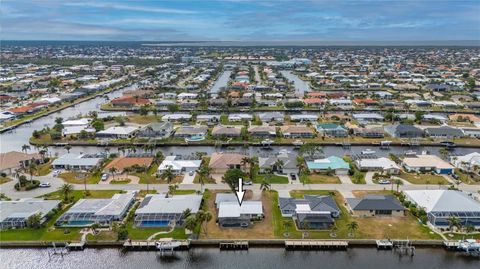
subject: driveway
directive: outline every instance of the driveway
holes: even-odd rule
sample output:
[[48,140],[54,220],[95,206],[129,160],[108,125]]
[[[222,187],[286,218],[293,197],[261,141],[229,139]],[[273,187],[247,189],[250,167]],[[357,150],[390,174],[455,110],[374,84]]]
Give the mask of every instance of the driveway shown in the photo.
[[349,176],[347,175],[338,175],[338,177],[340,180],[342,184],[353,184]]
[[194,179],[196,174],[196,173],[197,172],[193,173],[193,175],[189,175],[189,173],[187,172],[185,172],[183,180],[181,184],[193,184]]
[[303,184],[300,182],[299,175],[297,174],[295,174],[296,180],[292,180],[292,177],[290,173],[287,174],[287,175],[289,183],[290,184]]
[[365,176],[366,185],[367,184],[374,184],[373,180],[373,176],[375,172],[373,171],[368,171]]

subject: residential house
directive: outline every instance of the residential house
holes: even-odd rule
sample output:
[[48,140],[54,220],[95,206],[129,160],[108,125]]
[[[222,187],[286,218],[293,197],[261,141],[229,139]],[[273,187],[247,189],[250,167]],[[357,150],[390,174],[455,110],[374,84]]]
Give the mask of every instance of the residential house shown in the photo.
[[94,168],[99,167],[105,156],[103,156],[100,154],[81,154],[67,153],[54,160],[51,165],[53,169],[57,170],[61,169],[70,170],[82,170],[86,171],[94,169]]
[[393,161],[385,157],[382,157],[378,158],[362,158],[355,160],[355,163],[359,170],[364,171],[364,170],[371,171],[379,171],[383,172],[387,174],[399,174],[401,170],[400,171],[400,166],[398,165]]
[[148,99],[136,97],[134,96],[121,96],[123,97],[119,97],[112,100],[111,101],[112,106],[117,107],[136,107],[148,105],[151,103]]
[[418,155],[406,157],[402,160],[402,164],[407,171],[410,172],[424,173],[427,172],[434,172],[438,174],[452,174],[454,171],[454,166],[435,155],[421,154],[423,155]]
[[284,217],[293,217],[298,229],[309,229],[322,230],[329,229],[334,223],[334,218],[338,218],[341,212],[332,196],[305,195],[303,199],[288,198],[280,197],[279,200],[279,207],[283,218]]
[[274,126],[263,125],[261,126],[256,126],[252,125],[252,126],[248,128],[248,132],[251,136],[256,137],[263,138],[272,137],[276,137],[276,127]]
[[218,138],[223,137],[236,138],[241,136],[241,132],[242,128],[241,126],[231,126],[215,125],[211,133],[213,137]]
[[249,164],[245,164],[241,161],[245,158],[248,158],[248,156],[242,154],[236,153],[230,153],[214,152],[211,156],[209,166],[212,170],[212,174],[223,174],[229,169],[234,169],[234,168],[243,170],[247,171]]
[[154,123],[151,123],[143,127],[139,130],[138,136],[139,138],[156,139],[162,139],[170,137],[173,132],[173,124],[170,122],[158,122]]
[[314,114],[293,114],[289,116],[291,121],[294,122],[316,122],[318,119],[318,115]]
[[88,227],[97,224],[101,226],[107,226],[111,225],[113,221],[122,221],[126,215],[130,206],[134,204],[135,199],[134,199],[136,192],[128,192],[126,193],[118,193],[113,195],[112,198],[102,199],[80,199],[70,208],[56,221],[55,225],[63,227]]
[[258,161],[259,165],[260,173],[265,173],[267,168],[271,169],[271,171],[275,173],[285,174],[298,173],[297,163],[298,165],[297,158],[297,154],[296,154],[283,150],[278,153],[278,154],[274,156],[264,157],[258,157]]
[[126,139],[133,138],[138,133],[139,129],[138,127],[134,126],[114,126],[116,127],[111,127],[105,130],[99,131],[95,134],[98,138],[117,139]]
[[240,206],[238,202],[234,193],[218,194],[217,195],[215,203],[218,210],[218,223],[220,227],[225,228],[246,228],[252,226],[255,221],[261,221],[264,217],[263,206],[261,201],[243,201]]
[[174,114],[167,114],[162,117],[162,121],[171,121],[169,122],[176,121],[183,122],[190,121],[192,117],[192,115],[190,114],[180,113],[176,113]]
[[406,124],[400,124],[396,125],[389,125],[384,127],[384,131],[390,135],[390,136],[400,138],[419,138],[423,136],[424,135],[424,131],[423,130],[412,125]]
[[284,121],[284,114],[280,112],[265,112],[263,113],[259,113],[258,116],[260,120],[264,123],[283,123]]
[[461,169],[462,171],[469,172],[477,171],[477,173],[480,173],[480,153],[478,152],[474,152],[461,156],[452,156],[450,159],[451,163],[457,168]]
[[247,121],[251,121],[253,118],[254,117],[250,114],[241,113],[237,113],[235,114],[230,114],[228,117],[228,121],[233,122]]
[[336,175],[347,175],[350,169],[350,167],[348,163],[343,160],[343,159],[336,156],[330,156],[330,157],[322,159],[318,159],[313,161],[309,161],[307,162],[307,166],[309,170],[315,172],[324,173],[328,171],[334,171]]
[[32,163],[42,163],[42,156],[37,153],[31,153],[31,154],[15,151],[11,151],[4,153],[0,153],[0,173],[4,173],[8,175],[13,174],[15,170],[27,167]]
[[191,126],[181,126],[176,129],[174,136],[176,138],[189,138],[202,136],[205,137],[208,131],[208,127],[204,125],[193,125]]
[[315,132],[309,127],[305,125],[285,125],[280,127],[280,131],[282,134],[284,138],[311,138],[315,137]]
[[348,130],[342,126],[334,123],[323,123],[325,124],[320,124],[316,125],[316,129],[320,136],[339,137],[347,137],[348,135]]
[[153,157],[132,157],[126,156],[124,157],[118,157],[114,159],[104,167],[104,171],[108,173],[110,173],[110,171],[113,167],[117,172],[115,173],[123,173],[125,170],[125,168],[139,167],[143,167],[147,169],[150,167],[153,161]]
[[202,195],[177,195],[169,197],[164,194],[147,194],[135,212],[134,225],[137,227],[142,227],[146,228],[151,227],[171,227],[184,225],[185,217],[184,211],[189,210],[191,214],[195,214],[199,211],[202,201]]
[[197,171],[199,168],[201,164],[202,160],[182,160],[177,158],[177,156],[167,156],[162,162],[158,168],[157,173],[160,174],[169,169],[171,169],[174,174],[178,175],[185,172],[187,173],[193,171]]
[[447,229],[450,225],[449,218],[454,217],[458,218],[460,225],[464,227],[468,225],[473,225],[476,229],[480,229],[480,203],[476,201],[463,192],[455,190],[442,190],[412,190],[404,191],[406,199],[418,207],[424,209],[427,214],[428,222],[435,227],[442,229]]
[[367,195],[362,198],[347,198],[346,200],[348,207],[350,211],[354,216],[361,217],[386,216],[400,217],[405,216],[406,209],[402,205],[394,196],[390,195]]
[[40,214],[40,224],[43,224],[47,219],[47,215],[53,210],[59,208],[61,200],[46,200],[34,198],[24,198],[19,200],[5,201],[0,201],[0,229],[2,230],[14,228],[14,229],[23,228],[27,228],[27,220],[32,216],[36,214]]
[[431,127],[425,128],[425,134],[433,138],[451,139],[464,137],[464,133],[461,129],[443,125],[444,126],[435,127]]

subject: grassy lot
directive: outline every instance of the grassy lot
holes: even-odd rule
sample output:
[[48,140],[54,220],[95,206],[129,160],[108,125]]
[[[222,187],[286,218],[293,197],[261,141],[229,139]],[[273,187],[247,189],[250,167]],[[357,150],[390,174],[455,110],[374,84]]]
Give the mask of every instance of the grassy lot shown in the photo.
[[[84,184],[85,178],[84,179],[80,172],[71,171],[73,172],[65,172],[58,175],[58,177],[62,179],[66,182],[72,184]],[[101,177],[101,173],[99,172],[95,172],[97,173],[87,173],[86,178],[86,183],[89,184],[96,184],[100,181]]]
[[402,171],[398,176],[399,177],[413,184],[431,184],[444,185],[449,183],[446,179],[439,175],[425,174],[421,174],[407,173]]
[[341,182],[337,176],[332,176],[320,174],[313,174],[309,175],[302,175],[300,178],[301,182],[305,184],[340,184]]
[[51,166],[51,162],[52,164],[53,160],[50,160],[50,161],[44,164],[41,164],[36,167],[34,174],[36,176],[43,176],[47,175],[52,171]]
[[445,235],[448,240],[455,240],[472,239],[480,239],[480,233],[470,234],[468,235],[456,233],[446,233]]
[[261,183],[263,180],[268,178],[268,181],[272,184],[288,184],[288,177],[274,174],[269,177],[264,174],[256,174],[253,180],[253,183]]
[[[355,238],[375,239],[390,238],[428,239],[441,239],[437,234],[431,234],[428,228],[419,224],[417,220],[408,213],[406,217],[396,218],[389,217],[369,218],[355,218],[350,215],[344,205],[344,199],[340,193],[336,191],[311,190],[305,191],[291,191],[291,196],[297,198],[302,198],[305,194],[316,195],[329,195],[333,194],[336,202],[341,210],[341,216],[336,220],[337,232],[337,238],[348,238],[348,231],[347,224],[355,220],[358,223],[359,227],[355,234]],[[284,232],[288,230],[289,238],[302,238],[303,232],[297,230],[295,224],[291,218],[283,218],[278,207],[278,194],[272,196],[274,207],[273,213],[274,219],[274,226],[275,236],[279,238],[285,238]],[[306,238],[315,239],[331,239],[330,230],[322,231],[316,231],[310,230]],[[286,230],[285,223],[289,224]]]
[[478,175],[472,174],[468,174],[458,169],[456,169],[455,172],[455,174],[459,176],[459,180],[466,184],[480,184],[480,176]]
[[12,180],[10,177],[1,177],[0,175],[0,184],[3,184]]
[[87,241],[116,241],[117,239],[117,235],[114,231],[108,230],[110,231],[104,230],[100,230],[96,235],[88,234],[87,237]]
[[[122,191],[118,190],[89,190],[89,196],[86,196],[83,190],[74,190],[69,196],[73,196],[73,200],[76,201],[83,198],[87,199],[102,198],[111,198],[114,194],[118,193],[122,193]],[[60,192],[61,191],[54,191],[56,192],[49,193],[43,196],[42,197],[49,200],[56,200],[54,199],[60,200],[64,197],[63,196]]]
[[149,115],[143,116],[138,114],[134,114],[129,116],[128,116],[126,120],[128,122],[140,124],[148,124],[154,122],[159,122],[161,117],[159,114],[157,117],[154,115]]
[[195,194],[196,192],[196,190],[182,190],[178,189],[172,194],[175,195],[182,195]]
[[[206,196],[206,200],[204,201],[208,211],[212,213],[213,217],[211,221],[207,223],[208,237],[207,237],[202,233],[199,237],[204,238],[215,239],[219,238],[238,239],[261,239],[274,238],[274,233],[272,223],[273,219],[272,212],[275,208],[271,201],[275,200],[272,198],[276,192],[266,192],[262,193],[262,201],[264,209],[265,219],[255,223],[252,227],[246,228],[221,228],[216,224],[217,216],[217,211],[214,203],[217,192],[212,191],[210,195]],[[245,195],[245,200],[252,200],[252,192],[248,191]]]

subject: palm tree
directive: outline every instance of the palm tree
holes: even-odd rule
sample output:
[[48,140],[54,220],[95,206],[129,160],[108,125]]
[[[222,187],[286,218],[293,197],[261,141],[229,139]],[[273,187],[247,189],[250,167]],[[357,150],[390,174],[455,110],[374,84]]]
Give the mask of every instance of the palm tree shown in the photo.
[[452,232],[453,227],[459,228],[460,226],[460,219],[458,217],[450,216],[447,220],[449,224],[449,228]]
[[108,169],[110,170],[109,171],[112,175],[112,179],[114,179],[115,173],[118,171],[116,167],[112,167]]
[[68,201],[69,199],[69,195],[73,190],[73,185],[66,183],[59,188],[60,193],[63,195],[64,199],[64,201]]
[[440,154],[443,159],[446,159],[449,154],[448,150],[444,148],[441,148],[439,151]]
[[250,163],[251,161],[251,159],[250,158],[246,156],[247,157],[244,157],[242,158],[241,163],[244,167],[244,169],[246,169],[246,165]]
[[69,154],[72,147],[71,145],[66,145],[65,148],[67,150],[67,154],[68,152]]
[[187,218],[192,214],[191,209],[188,208],[184,210],[182,214],[183,218],[185,219]]
[[284,164],[283,160],[277,159],[274,164],[274,168],[275,167],[277,172],[282,172],[282,171]]
[[261,183],[260,188],[262,191],[263,192],[267,191],[268,189],[269,191],[271,186],[270,183],[266,180],[264,179]]
[[21,148],[23,153],[24,151],[26,155],[31,148],[30,145],[24,144],[24,146],[23,144]]
[[167,182],[170,183],[171,183],[171,182],[175,177],[174,172],[173,174],[173,170],[171,166],[168,166],[167,169],[162,172],[161,176],[163,179],[167,179]]
[[347,226],[348,232],[349,230],[349,236],[350,234],[352,238],[353,237],[355,236],[355,232],[358,228],[359,226],[357,222],[353,221],[347,224]]
[[191,231],[193,231],[196,227],[198,223],[198,220],[196,216],[192,215],[191,215],[186,218],[185,217],[184,225],[185,229],[187,229]]
[[169,196],[173,196],[175,192],[179,187],[178,184],[172,184],[174,185],[169,185],[168,187],[169,191],[168,192]]
[[202,192],[203,192],[203,188],[206,180],[210,179],[212,168],[211,168],[207,165],[203,165],[198,172],[199,176],[199,184],[200,182]]
[[211,213],[209,211],[199,210],[197,213],[197,218],[206,237],[208,237],[208,231],[207,229],[208,223],[212,218],[213,217]]
[[396,191],[399,192],[399,187],[403,185],[404,184],[402,180],[400,179],[396,179],[395,181],[396,187]]
[[467,235],[468,235],[475,231],[475,227],[473,225],[469,224],[465,226],[465,230]]
[[33,174],[36,170],[37,168],[37,166],[33,160],[31,161],[30,162],[30,163],[28,167],[28,169],[30,176],[30,181],[34,180],[33,179]]
[[249,170],[250,180],[253,181],[254,179],[255,168],[258,160],[257,159],[256,157],[252,157],[251,159],[250,157],[249,164]]

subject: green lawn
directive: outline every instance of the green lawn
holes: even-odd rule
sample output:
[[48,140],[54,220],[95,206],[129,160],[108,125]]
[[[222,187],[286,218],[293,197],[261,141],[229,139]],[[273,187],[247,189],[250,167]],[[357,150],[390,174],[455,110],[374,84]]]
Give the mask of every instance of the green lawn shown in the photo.
[[72,184],[84,184],[85,180],[87,184],[96,184],[100,181],[101,177],[101,173],[99,172],[93,173],[89,173],[85,175],[82,175],[78,172],[73,171],[71,172],[65,172],[58,175],[58,177],[62,179],[66,182]]
[[[358,223],[359,227],[355,234],[355,238],[362,239],[406,238],[413,239],[441,239],[439,235],[433,234],[426,226],[420,225],[416,219],[408,213],[406,217],[394,218],[389,217],[375,218],[355,218],[351,216],[343,205],[344,199],[340,193],[336,191],[316,190],[307,190],[303,191],[290,191],[291,196],[295,198],[303,198],[305,194],[314,195],[334,195],[334,199],[341,210],[341,216],[336,220],[337,232],[336,230],[337,238],[349,238],[347,224],[355,220]],[[303,231],[298,231],[292,218],[283,218],[278,207],[278,192],[272,195],[274,226],[274,233],[277,238],[285,238],[284,232],[288,230],[289,238],[302,238]],[[307,239],[332,239],[330,230],[320,231],[309,229]],[[287,222],[287,226],[283,225]]]
[[119,180],[112,180],[108,183],[111,184],[127,184],[131,182],[131,180],[129,179],[123,179]]
[[449,183],[446,179],[439,175],[433,174],[419,174],[402,172],[397,176],[413,184],[429,184],[444,185]]
[[340,184],[341,182],[337,176],[332,176],[320,174],[313,174],[309,175],[302,175],[300,178],[301,182],[305,184]]
[[254,177],[253,182],[254,183],[261,183],[263,180],[268,178],[268,181],[272,184],[287,184],[289,183],[288,178],[287,176],[284,176],[273,174],[269,176],[267,176],[264,174],[258,174]]
[[472,174],[468,174],[458,169],[456,169],[455,172],[455,174],[459,176],[459,180],[466,184],[480,184],[480,175]]
[[0,184],[3,184],[12,180],[11,178],[7,177],[1,177],[0,175]]
[[53,160],[50,160],[50,161],[44,164],[41,164],[37,166],[35,170],[34,175],[39,176],[43,176],[47,175],[52,171],[51,166],[51,164]]
[[196,192],[196,190],[182,190],[178,189],[172,194],[175,195],[182,195],[195,194]]
[[[86,196],[83,190],[75,190],[69,195],[74,197],[74,201],[76,201],[82,198],[88,199],[101,198],[111,198],[114,194],[118,193],[122,193],[122,191],[118,190],[89,190],[90,195]],[[63,198],[62,193],[61,195],[60,191],[54,191],[56,192],[49,193],[43,196],[42,197],[49,200],[56,200],[54,199],[62,200]],[[88,186],[87,189],[88,191]]]

